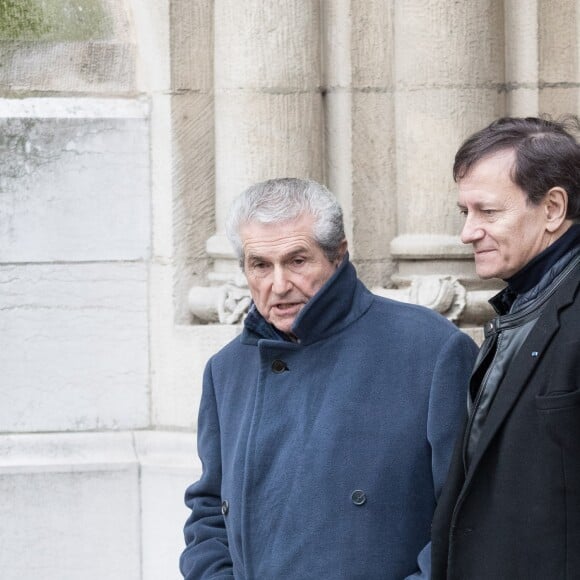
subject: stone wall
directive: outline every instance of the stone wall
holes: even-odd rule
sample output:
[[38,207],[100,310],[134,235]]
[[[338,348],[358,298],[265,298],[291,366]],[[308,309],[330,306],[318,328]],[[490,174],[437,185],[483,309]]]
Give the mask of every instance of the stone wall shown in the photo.
[[486,300],[499,284],[477,281],[469,249],[458,243],[459,220],[450,168],[455,150],[467,135],[502,114],[578,113],[578,1],[547,1],[341,0],[0,0],[0,521],[0,569],[3,580],[40,576],[49,580],[166,580],[179,577],[177,560],[182,547],[181,528],[187,513],[181,502],[185,486],[199,476],[194,433],[204,364],[209,356],[237,334],[248,294],[222,230],[229,200],[253,181],[284,175],[312,177],[326,183],[343,203],[352,257],[363,280],[379,294],[434,307],[474,336],[489,313]]

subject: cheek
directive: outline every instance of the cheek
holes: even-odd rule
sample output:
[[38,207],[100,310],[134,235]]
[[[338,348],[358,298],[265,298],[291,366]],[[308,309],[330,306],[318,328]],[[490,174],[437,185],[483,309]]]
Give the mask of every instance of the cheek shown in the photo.
[[538,240],[535,230],[525,227],[520,226],[519,228],[513,230],[507,241],[507,248],[512,259],[517,260],[521,260],[530,256],[536,253],[535,250]]
[[266,288],[265,284],[259,282],[253,281],[252,282],[248,281],[248,287],[252,298],[255,303],[259,305],[263,302],[265,298]]
[[311,280],[309,284],[310,290],[314,293],[318,292],[321,288],[331,276],[334,270],[323,270],[315,277]]

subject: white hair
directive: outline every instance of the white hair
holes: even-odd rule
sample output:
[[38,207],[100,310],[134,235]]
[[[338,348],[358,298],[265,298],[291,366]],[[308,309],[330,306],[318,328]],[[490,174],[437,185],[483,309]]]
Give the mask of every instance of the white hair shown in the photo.
[[233,246],[243,268],[244,257],[240,229],[243,225],[254,222],[265,224],[275,224],[295,219],[303,215],[312,215],[315,219],[313,230],[314,239],[331,262],[338,258],[340,246],[345,237],[342,210],[334,195],[325,187],[315,181],[295,178],[279,178],[269,180],[253,185],[240,194],[232,204],[226,224],[226,234]]

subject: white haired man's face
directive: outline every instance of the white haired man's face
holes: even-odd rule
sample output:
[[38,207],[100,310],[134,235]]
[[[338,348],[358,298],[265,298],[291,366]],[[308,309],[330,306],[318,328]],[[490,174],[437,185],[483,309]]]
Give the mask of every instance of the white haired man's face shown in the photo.
[[275,224],[264,224],[257,222],[244,223],[240,229],[244,259],[244,270],[252,298],[257,309],[265,320],[282,332],[291,335],[294,322],[302,309],[332,275],[341,261],[346,249],[346,239],[343,243],[339,257],[334,262],[330,261],[315,240],[313,235],[314,217],[309,214],[304,214],[295,219]]

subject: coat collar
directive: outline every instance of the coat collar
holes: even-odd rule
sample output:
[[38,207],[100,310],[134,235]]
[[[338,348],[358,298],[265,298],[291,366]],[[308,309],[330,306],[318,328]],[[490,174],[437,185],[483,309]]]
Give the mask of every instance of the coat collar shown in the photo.
[[[338,268],[322,287],[303,308],[296,319],[292,329],[293,333],[302,345],[310,344],[336,333],[351,324],[367,311],[374,297],[357,278],[356,270],[347,253]],[[253,304],[245,320],[242,336],[242,342],[246,344],[257,344],[258,340],[263,339],[282,341],[284,337],[270,324],[264,319]]]

